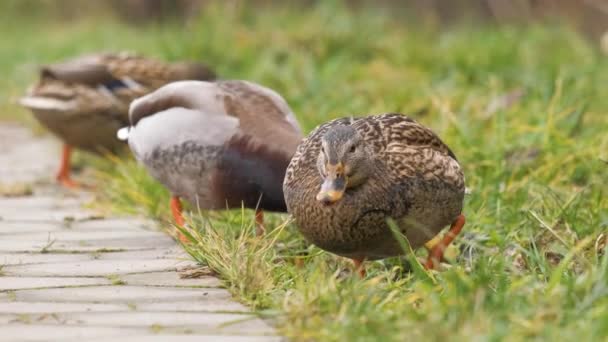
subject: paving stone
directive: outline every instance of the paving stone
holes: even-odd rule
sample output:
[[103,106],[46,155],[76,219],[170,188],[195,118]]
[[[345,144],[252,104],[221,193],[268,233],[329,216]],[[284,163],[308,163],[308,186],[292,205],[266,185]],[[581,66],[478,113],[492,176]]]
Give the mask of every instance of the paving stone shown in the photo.
[[164,259],[169,258],[179,260],[191,260],[191,258],[181,247],[177,246],[176,247],[172,241],[173,246],[170,248],[157,248],[148,250],[140,251],[133,251],[119,252],[105,253],[99,254],[99,259],[108,260],[140,259]]
[[26,318],[21,314],[0,314],[0,324],[8,324],[15,321],[24,320],[41,324],[47,324],[99,326],[112,326],[134,328],[148,328],[154,326],[165,328],[174,327],[191,327],[199,331],[236,334],[264,334],[271,333],[272,329],[264,322],[252,314],[241,314],[178,312],[158,312],[124,311],[120,312],[69,313],[58,313],[53,315],[45,314],[28,314]]
[[73,253],[75,254],[63,253],[56,254],[50,253],[0,253],[0,265],[6,266],[13,265],[18,265],[42,263],[47,263],[70,262],[91,260],[94,256],[91,254],[81,254]]
[[214,277],[205,277],[190,279],[182,279],[177,272],[150,272],[148,273],[143,273],[124,275],[120,276],[120,279],[124,281],[129,285],[163,286],[194,287],[220,287],[222,284],[218,278]]
[[136,232],[141,233],[152,232],[159,233],[153,222],[148,220],[143,221],[136,219],[123,219],[110,219],[96,220],[76,221],[72,222],[68,221],[59,222],[37,221],[26,222],[12,221],[0,221],[0,236],[7,235],[30,233],[49,232],[73,232],[92,233],[119,232]]
[[[51,340],[55,341],[71,339],[82,341],[94,338],[119,336],[122,338],[132,335],[140,335],[146,333],[146,329],[139,329],[115,327],[100,327],[78,326],[52,325],[36,324],[35,322],[32,324],[16,323],[0,326],[0,335],[4,341],[47,341]],[[113,340],[116,341],[115,337]]]
[[[166,341],[187,342],[213,341],[214,342],[278,342],[282,341],[281,337],[275,336],[242,336],[220,335],[201,335],[197,334],[181,335],[158,334],[156,335],[135,335],[128,338],[129,342],[162,342]],[[114,342],[117,340],[110,338],[102,338],[100,339],[94,339],[89,341],[96,342],[101,342],[105,341]]]
[[[222,284],[217,278],[180,279],[178,269],[196,264],[171,238],[159,231],[153,221],[130,217],[106,218],[82,206],[95,198],[90,193],[69,191],[57,186],[34,186],[32,196],[0,198],[0,265],[5,276],[0,276],[0,340],[66,340],[70,341],[95,340],[173,341],[190,340],[249,342],[281,340],[265,322],[250,314],[245,306],[234,301],[228,291],[218,287]],[[59,158],[59,148],[47,139],[34,138],[27,129],[1,124],[0,135],[6,143],[0,144],[0,182],[34,182],[40,179],[50,180]],[[130,285],[111,285],[120,279]]]
[[174,301],[168,302],[146,303],[141,303],[136,306],[138,310],[145,311],[194,312],[247,312],[250,310],[243,305],[233,300],[229,299],[218,300],[210,299],[211,300],[199,301]]
[[107,240],[127,238],[150,237],[156,237],[160,239],[170,239],[168,236],[158,231],[130,230],[91,231],[84,231],[62,230],[62,231],[31,233],[20,233],[12,234],[9,238],[14,241],[22,240],[35,241],[43,241],[45,242],[49,240],[64,241],[74,241],[103,240]]
[[[80,302],[119,303],[133,303],[146,302],[151,303],[181,301],[199,301],[203,302],[207,300],[229,299],[231,296],[227,290],[214,288],[196,289],[135,286],[119,286],[97,286],[73,288],[61,288],[34,290],[25,290],[15,291],[10,295],[17,301],[27,301],[38,302],[43,301]],[[0,300],[5,294],[0,293]]]
[[0,276],[0,290],[18,290],[22,289],[45,288],[74,286],[101,285],[109,285],[110,281],[106,278],[60,277],[22,277]]
[[24,210],[41,210],[45,211],[50,209],[54,210],[63,208],[74,209],[80,209],[82,206],[82,200],[77,197],[62,197],[46,195],[47,196],[40,196],[28,196],[4,198],[0,198],[0,214],[11,211],[16,211],[23,216]]
[[128,230],[134,230],[138,231],[143,230],[148,230],[159,231],[155,228],[156,224],[151,220],[136,218],[131,218],[127,217],[125,218],[107,218],[100,220],[96,220],[78,221],[71,224],[70,228],[74,230],[100,230],[98,231],[115,230],[121,231]]
[[133,273],[176,270],[181,267],[197,265],[191,261],[182,261],[171,259],[138,259],[130,260],[92,260],[76,262],[70,262],[7,266],[3,268],[3,273],[7,275],[32,276],[67,276],[86,277],[116,275]]
[[53,223],[45,222],[8,222],[0,221],[0,238],[7,239],[9,235],[26,233],[47,232],[51,232],[60,231],[66,229],[62,223],[52,222]]
[[107,312],[128,311],[132,311],[132,307],[126,304],[120,304],[116,303],[112,304],[102,303],[76,303],[54,302],[19,302],[14,301],[10,302],[0,302],[0,313],[12,313],[16,314],[25,313],[50,313],[73,312]]
[[[56,140],[49,137],[38,137],[34,138],[32,133],[28,130],[14,124],[3,123],[0,127],[0,132],[3,142],[0,146],[0,179],[4,182],[8,183],[13,182],[32,182],[42,178],[52,178],[48,171],[57,169],[59,161],[58,154],[60,150]],[[36,163],[31,162],[36,159]]]
[[36,241],[20,241],[0,240],[0,252],[41,252],[43,249],[50,253],[57,252],[80,252],[84,253],[100,251],[132,251],[147,250],[155,248],[165,248],[172,247],[176,244],[170,239],[162,239],[154,236],[101,240],[89,240],[59,241],[47,240],[38,242]]
[[79,221],[99,218],[100,216],[91,212],[85,211],[79,208],[63,209],[54,210],[50,209],[39,210],[37,209],[27,210],[24,216],[23,209],[13,208],[8,208],[0,212],[0,218],[4,221],[27,222],[56,222],[75,221]]

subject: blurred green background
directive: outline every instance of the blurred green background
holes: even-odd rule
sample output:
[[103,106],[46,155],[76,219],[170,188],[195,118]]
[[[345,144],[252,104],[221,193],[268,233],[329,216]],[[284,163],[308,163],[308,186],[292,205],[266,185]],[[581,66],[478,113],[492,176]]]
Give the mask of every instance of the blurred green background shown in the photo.
[[[431,277],[402,273],[393,261],[371,263],[366,281],[342,276],[337,270],[350,267],[341,259],[308,246],[291,225],[265,240],[253,242],[239,234],[252,215],[235,212],[213,214],[192,255],[218,272],[235,297],[276,320],[281,333],[296,340],[364,341],[445,340],[604,340],[608,334],[608,255],[605,251],[608,232],[608,118],[608,64],[606,55],[608,22],[605,1],[526,0],[426,1],[59,1],[7,0],[0,2],[0,117],[35,125],[29,114],[14,103],[37,77],[38,66],[87,52],[129,50],[168,60],[195,59],[211,65],[223,79],[249,79],[277,90],[288,102],[306,131],[334,117],[394,111],[405,112],[438,133],[457,155],[464,168],[471,194],[465,200],[466,227],[452,255],[454,266]],[[102,197],[113,209],[160,218],[168,217],[167,193],[130,159],[106,165]],[[292,261],[303,253],[309,255],[304,268],[297,268]],[[270,223],[280,227],[287,217],[269,214]]]

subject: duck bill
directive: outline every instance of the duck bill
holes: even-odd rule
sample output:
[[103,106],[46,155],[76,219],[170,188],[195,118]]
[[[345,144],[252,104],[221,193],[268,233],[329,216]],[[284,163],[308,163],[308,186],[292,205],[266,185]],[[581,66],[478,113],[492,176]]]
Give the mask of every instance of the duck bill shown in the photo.
[[342,199],[346,186],[346,180],[342,175],[341,177],[329,178],[331,177],[326,178],[323,183],[319,192],[315,198],[322,203],[327,205],[335,203]]

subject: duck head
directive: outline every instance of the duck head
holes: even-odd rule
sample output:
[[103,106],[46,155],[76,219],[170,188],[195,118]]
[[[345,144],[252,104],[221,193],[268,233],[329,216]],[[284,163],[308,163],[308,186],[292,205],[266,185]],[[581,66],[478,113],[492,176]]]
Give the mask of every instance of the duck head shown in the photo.
[[323,181],[316,197],[317,200],[326,205],[332,204],[341,200],[348,189],[354,188],[362,184],[367,180],[371,166],[371,161],[363,139],[352,126],[336,126],[328,130],[321,140],[321,149],[317,161],[317,167]]

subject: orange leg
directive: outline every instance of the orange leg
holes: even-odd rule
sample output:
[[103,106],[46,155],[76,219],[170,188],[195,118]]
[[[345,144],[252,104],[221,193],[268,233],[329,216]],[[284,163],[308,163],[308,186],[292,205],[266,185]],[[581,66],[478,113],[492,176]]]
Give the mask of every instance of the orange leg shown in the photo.
[[264,221],[264,214],[262,209],[256,209],[255,215],[256,231],[256,236],[263,236],[265,232]]
[[363,264],[364,260],[364,258],[360,258],[362,259],[352,259],[355,269],[358,273],[360,277],[361,278],[365,278],[366,274],[365,268]]
[[[182,207],[180,199],[178,196],[172,196],[170,200],[170,208],[176,225],[183,227],[185,226],[185,221],[182,214]],[[189,241],[188,240],[180,231],[178,234],[180,241],[185,243]]]
[[424,266],[427,269],[434,269],[439,263],[443,259],[443,255],[445,250],[454,239],[461,231],[465,223],[465,217],[461,213],[452,224],[449,230],[445,235],[441,241],[434,246],[432,248],[429,252],[428,258]]
[[72,147],[70,145],[64,144],[63,147],[61,161],[59,170],[57,174],[56,179],[59,183],[65,187],[70,188],[74,188],[78,186],[77,183],[72,180],[70,176],[70,160]]

